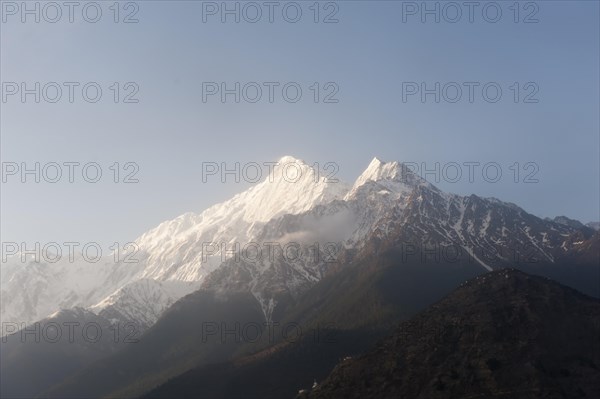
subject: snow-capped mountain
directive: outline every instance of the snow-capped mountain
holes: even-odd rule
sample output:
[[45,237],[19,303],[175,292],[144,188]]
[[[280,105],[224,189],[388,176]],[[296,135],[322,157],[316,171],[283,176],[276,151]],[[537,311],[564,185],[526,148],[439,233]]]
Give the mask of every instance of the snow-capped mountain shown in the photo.
[[227,291],[251,291],[261,305],[266,318],[270,320],[277,311],[278,305],[296,298],[323,277],[333,265],[345,263],[355,257],[373,257],[379,249],[396,248],[404,251],[418,261],[429,260],[448,262],[467,259],[488,271],[511,265],[552,263],[576,249],[591,237],[591,229],[580,230],[568,225],[539,219],[515,205],[492,198],[481,198],[474,195],[462,196],[442,192],[398,162],[383,162],[375,158],[357,180],[343,199],[316,206],[307,212],[272,219],[255,237],[260,242],[280,243],[282,247],[292,239],[304,256],[286,256],[281,253],[276,258],[241,259],[229,260],[205,280],[202,288]]
[[[337,182],[329,182],[322,172],[318,172],[300,160],[287,156],[280,159],[272,174],[259,184],[225,202],[211,207],[199,214],[188,213],[173,220],[165,222],[141,236],[136,242],[141,250],[141,262],[147,265],[142,276],[144,278],[184,281],[200,281],[222,263],[223,258],[220,244],[226,244],[225,251],[235,243],[249,243],[268,221],[283,214],[298,214],[309,210],[318,205],[342,198],[348,190],[347,184]],[[288,165],[295,165],[291,169]]]
[[[267,320],[271,320],[277,304],[296,298],[323,277],[331,266],[338,263],[346,251],[359,249],[364,243],[365,238],[381,227],[384,221],[397,219],[409,202],[411,193],[419,187],[430,187],[430,184],[396,162],[385,163],[375,158],[342,199],[316,206],[303,213],[285,215],[271,220],[253,238],[263,250],[261,257],[242,257],[228,260],[204,281],[202,288],[226,291],[251,291],[261,306]],[[296,248],[292,254],[286,254],[286,248]]]
[[152,324],[163,310],[182,296],[197,289],[205,277],[224,261],[224,252],[236,244],[251,242],[266,223],[277,216],[304,212],[314,207],[343,197],[350,188],[342,182],[328,182],[323,171],[317,171],[303,162],[292,157],[282,157],[265,180],[227,201],[213,206],[198,214],[188,213],[162,223],[135,240],[139,251],[135,255],[136,263],[112,262],[112,255],[93,264],[79,258],[73,261],[63,258],[56,263],[34,262],[29,258],[21,259],[21,254],[12,255],[1,267],[2,321],[28,323],[44,318],[57,310],[79,306],[120,319],[133,316],[143,326]]
[[70,309],[76,307],[86,308],[99,302],[123,286],[134,280],[136,275],[143,271],[143,266],[139,264],[120,264],[112,262],[110,257],[106,257],[95,263],[90,263],[78,256],[71,260],[64,256],[56,262],[52,263],[38,259],[33,254],[23,255],[18,253],[7,258],[7,262],[3,262],[0,268],[0,296],[0,314],[3,322],[26,324],[42,319],[53,313],[62,309]]
[[377,245],[401,246],[406,243],[421,247],[458,247],[488,271],[497,266],[514,263],[514,256],[533,256],[550,263],[589,239],[591,229],[539,219],[512,204],[473,195],[466,197],[442,192],[398,162],[383,162],[375,158],[352,185],[328,181],[323,173],[292,157],[283,157],[264,181],[220,204],[215,205],[198,214],[188,213],[159,225],[138,238],[137,264],[113,263],[107,260],[92,264],[78,261],[73,264],[56,263],[52,264],[13,261],[2,265],[2,321],[30,322],[40,319],[62,308],[82,307],[112,320],[137,322],[142,329],[151,326],[166,308],[183,296],[199,288],[223,291],[251,292],[261,306],[266,319],[271,319],[279,304],[293,299],[319,281],[333,265],[376,249]]

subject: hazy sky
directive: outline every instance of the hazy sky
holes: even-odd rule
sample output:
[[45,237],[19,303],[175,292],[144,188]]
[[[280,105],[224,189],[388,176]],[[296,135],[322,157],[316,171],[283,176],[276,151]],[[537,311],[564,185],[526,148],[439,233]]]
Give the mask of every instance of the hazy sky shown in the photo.
[[[216,178],[202,182],[202,162],[268,162],[289,154],[313,163],[336,162],[341,180],[353,181],[374,157],[428,165],[472,162],[500,164],[503,176],[496,184],[485,180],[477,167],[473,183],[464,175],[458,182],[440,181],[438,186],[454,193],[497,197],[515,203],[537,216],[566,215],[586,222],[600,219],[599,202],[599,3],[595,1],[554,1],[522,2],[515,12],[514,1],[478,2],[469,21],[469,9],[458,1],[462,17],[455,23],[457,8],[440,3],[440,23],[434,14],[421,15],[423,7],[435,8],[436,2],[360,1],[320,2],[273,3],[273,23],[263,3],[239,2],[240,23],[234,23],[235,15],[221,15],[222,2],[176,1],[121,2],[118,17],[112,2],[97,1],[103,15],[96,24],[83,19],[83,1],[74,10],[71,24],[66,6],[56,24],[45,21],[57,18],[56,10],[40,2],[40,23],[34,21],[35,15],[22,14],[21,2],[2,2],[0,65],[2,86],[1,121],[1,157],[6,172],[12,165],[45,166],[52,162],[98,163],[104,173],[99,183],[88,183],[81,178],[81,166],[75,169],[75,183],[68,182],[65,165],[60,183],[34,182],[31,175],[24,184],[18,176],[9,175],[1,190],[1,241],[92,241],[104,243],[129,241],[161,222],[189,211],[200,211],[249,187],[249,183],[222,182]],[[238,104],[231,93],[223,104],[219,94],[203,97],[203,81],[205,91],[225,82],[229,88],[255,81],[263,88],[262,98],[254,104],[255,86],[250,84]],[[81,87],[93,81],[103,90],[97,103],[84,100]],[[113,183],[115,161],[119,163],[120,181],[138,164],[137,183]],[[435,103],[435,94],[408,96],[408,89],[434,88],[440,82],[440,103]],[[12,94],[24,82],[29,90],[40,81],[40,103],[35,103],[35,94]],[[288,100],[300,86],[303,95],[296,103],[284,99],[281,88],[289,82]],[[275,82],[273,103],[264,82]],[[96,6],[88,6],[86,18],[95,19]],[[248,22],[256,16],[256,3],[263,13],[255,23]],[[55,104],[56,85],[62,86],[62,96]],[[74,82],[72,104],[66,82]],[[466,82],[474,82],[472,104]],[[455,103],[456,87],[462,87],[462,97]],[[88,85],[89,101],[94,97],[94,85]],[[292,22],[298,8],[303,12],[298,22]],[[138,23],[122,23],[126,17],[139,19]],[[493,103],[497,86],[503,97]],[[515,161],[520,172],[515,183]],[[494,24],[497,9],[503,13]]]

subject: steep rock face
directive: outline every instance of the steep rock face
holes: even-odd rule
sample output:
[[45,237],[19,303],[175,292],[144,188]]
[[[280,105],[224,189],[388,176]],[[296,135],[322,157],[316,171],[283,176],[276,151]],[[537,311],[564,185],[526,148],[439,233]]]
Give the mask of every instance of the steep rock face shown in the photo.
[[305,390],[299,397],[322,398],[431,398],[464,397],[559,398],[595,397],[600,394],[600,323],[600,302],[547,279],[531,276],[513,269],[503,269],[476,278],[464,284],[449,296],[407,322],[402,323],[393,335],[379,343],[373,351],[353,359],[346,359],[337,366],[327,378],[311,391]]

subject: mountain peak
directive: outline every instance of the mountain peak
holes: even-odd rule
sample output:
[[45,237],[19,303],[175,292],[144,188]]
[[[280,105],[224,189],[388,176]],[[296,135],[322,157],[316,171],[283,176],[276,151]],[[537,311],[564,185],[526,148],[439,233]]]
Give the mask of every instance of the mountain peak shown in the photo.
[[279,164],[296,163],[303,165],[307,165],[306,164],[303,160],[290,155],[286,155],[282,157],[277,161]]
[[378,167],[382,164],[385,164],[385,161],[380,160],[379,158],[375,156],[370,163],[368,167],[369,168],[374,167]]
[[401,165],[397,162],[383,162],[375,156],[363,173],[357,179],[354,186],[358,187],[370,180],[374,181],[387,180],[395,180],[402,175]]
[[425,180],[411,171],[408,167],[398,161],[384,162],[375,156],[366,169],[356,180],[348,196],[354,195],[359,188],[370,181],[382,184],[389,190],[397,192],[404,192],[422,184],[428,184]]
[[324,176],[328,176],[324,171],[318,170],[301,160],[291,156],[284,156],[278,160],[278,164],[273,168],[270,175],[260,183],[235,197],[232,201],[240,203],[235,206],[240,209],[244,208],[244,220],[253,222],[257,221],[264,222],[284,213],[296,214],[306,211],[318,204],[323,204],[335,199],[341,199],[347,192],[349,188],[345,183],[330,181]]

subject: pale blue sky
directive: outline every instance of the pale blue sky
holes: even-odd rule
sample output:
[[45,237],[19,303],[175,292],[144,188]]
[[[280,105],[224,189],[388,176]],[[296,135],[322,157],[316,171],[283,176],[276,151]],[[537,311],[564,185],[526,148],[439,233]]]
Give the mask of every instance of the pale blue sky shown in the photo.
[[[599,3],[595,1],[538,1],[537,24],[514,23],[510,2],[500,1],[503,15],[498,24],[487,23],[476,9],[474,22],[421,23],[416,15],[402,23],[402,1],[340,1],[335,24],[314,23],[310,2],[300,2],[304,17],[296,24],[286,23],[278,12],[273,23],[222,23],[214,16],[202,23],[202,1],[139,1],[138,24],[113,23],[109,2],[101,2],[104,17],[96,24],[86,23],[76,11],[76,23],[21,23],[18,16],[7,15],[0,32],[1,82],[98,82],[104,89],[102,101],[92,105],[78,97],[73,104],[63,100],[56,104],[17,101],[12,97],[1,105],[1,162],[98,162],[106,173],[113,162],[137,162],[139,184],[114,184],[107,178],[98,183],[21,183],[13,177],[2,188],[2,241],[67,241],[126,242],[159,223],[189,211],[200,211],[250,186],[246,183],[202,182],[201,162],[266,162],[289,154],[313,163],[337,162],[340,178],[352,182],[373,158],[414,162],[498,162],[506,174],[513,162],[538,164],[537,184],[514,183],[509,175],[493,185],[478,177],[475,182],[439,183],[441,188],[455,193],[497,197],[514,203],[539,216],[566,215],[586,222],[600,219],[599,199]],[[202,82],[298,82],[304,90],[302,101],[292,104],[277,97],[275,102],[241,103],[202,102]],[[503,89],[502,101],[486,103],[477,93],[475,103],[421,102],[418,97],[402,102],[402,82],[497,82]],[[139,87],[138,104],[111,103],[110,82],[135,82]],[[334,82],[339,86],[338,104],[313,103],[308,87],[314,82]],[[514,103],[509,87],[515,82],[536,82],[538,103]],[[534,9],[522,9],[520,19]]]

